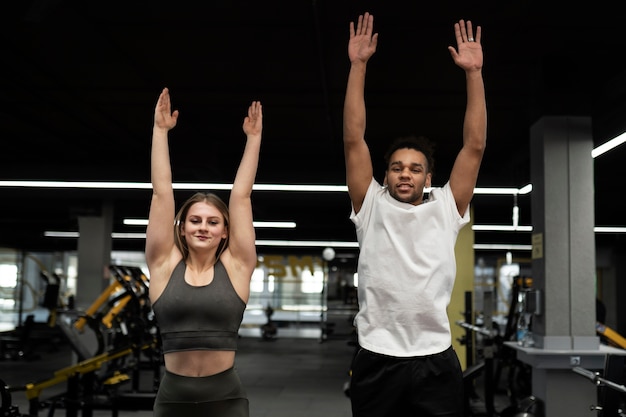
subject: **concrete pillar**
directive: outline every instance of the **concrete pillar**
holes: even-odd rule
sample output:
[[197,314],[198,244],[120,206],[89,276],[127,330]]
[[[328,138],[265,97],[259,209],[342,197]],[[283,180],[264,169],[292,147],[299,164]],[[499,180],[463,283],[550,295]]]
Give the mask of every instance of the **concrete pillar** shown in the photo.
[[533,244],[532,257],[533,288],[538,290],[540,314],[534,315],[532,325],[535,347],[519,347],[514,341],[506,344],[517,350],[517,359],[532,365],[532,394],[543,402],[544,415],[548,417],[597,415],[588,407],[598,403],[597,386],[571,370],[577,366],[594,371],[603,370],[606,354],[626,354],[623,350],[600,345],[595,329],[595,285],[594,184],[592,151],[591,119],[586,117],[543,117],[531,129],[531,160]]
[[592,151],[591,119],[586,117],[544,117],[531,127],[531,161],[533,244],[532,261],[533,287],[540,290],[543,300],[543,313],[533,318],[533,329],[536,347],[550,349],[598,349],[599,339],[595,333],[595,286],[594,181]]
[[111,205],[105,204],[102,210],[101,216],[83,216],[79,217],[78,266],[75,301],[77,309],[84,311],[92,304],[109,284],[109,275],[108,270],[112,247],[112,239],[113,209]]

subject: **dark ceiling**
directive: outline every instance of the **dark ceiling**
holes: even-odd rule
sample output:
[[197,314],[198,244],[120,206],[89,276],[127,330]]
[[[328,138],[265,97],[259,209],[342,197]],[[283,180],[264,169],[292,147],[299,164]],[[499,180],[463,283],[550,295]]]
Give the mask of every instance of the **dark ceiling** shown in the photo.
[[[521,187],[530,182],[529,129],[542,115],[591,116],[595,146],[626,130],[626,66],[622,55],[624,40],[622,15],[601,2],[586,2],[583,7],[560,7],[537,1],[422,2],[412,1],[303,0],[174,2],[50,1],[19,1],[3,10],[2,74],[0,92],[0,118],[2,138],[0,180],[88,181],[149,181],[149,150],[154,105],[161,89],[168,86],[181,118],[170,140],[175,182],[231,182],[244,145],[241,122],[251,100],[261,100],[264,107],[264,135],[257,184],[345,184],[341,130],[343,97],[349,64],[346,52],[349,22],[367,10],[375,15],[375,30],[380,34],[378,50],[369,65],[366,89],[368,128],[366,136],[374,157],[377,177],[383,174],[382,155],[391,139],[405,133],[425,134],[437,142],[435,186],[444,183],[460,143],[465,97],[463,72],[453,64],[446,46],[454,44],[453,23],[464,17],[483,27],[484,73],[489,114],[488,145],[477,186]],[[121,191],[0,187],[0,246],[32,251],[76,250],[77,240],[42,237],[45,230],[78,231],[78,217],[100,215],[103,206],[113,208],[115,232],[142,232],[143,228],[122,225],[122,218],[147,218],[150,190]],[[355,241],[348,197],[345,193],[284,193],[254,191],[255,220],[297,222],[296,230],[257,229],[257,239],[326,240]],[[623,215],[617,211],[616,184],[625,178],[624,148],[595,159],[596,225],[623,225]],[[513,196],[477,196],[474,200],[475,224],[511,224]],[[530,234],[476,233],[476,243],[530,243]],[[143,240],[114,240],[114,250],[143,250]],[[520,197],[521,224],[530,225],[530,195]],[[176,193],[180,203],[191,191]],[[619,236],[603,236],[608,244]]]

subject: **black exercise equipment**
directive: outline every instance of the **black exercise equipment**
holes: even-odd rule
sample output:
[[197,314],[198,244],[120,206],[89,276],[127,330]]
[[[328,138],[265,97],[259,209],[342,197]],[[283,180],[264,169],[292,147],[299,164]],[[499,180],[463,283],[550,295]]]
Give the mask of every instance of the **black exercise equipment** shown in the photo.
[[580,367],[575,367],[571,370],[580,375],[589,379],[592,383],[598,387],[598,405],[590,405],[590,411],[597,411],[599,417],[626,417],[626,386],[623,384],[626,380],[626,358],[622,355],[617,355],[607,354],[605,360],[605,365],[602,373],[593,371]]
[[31,360],[39,357],[33,352],[31,344],[31,335],[35,324],[34,315],[30,314],[26,318],[23,324],[8,332],[0,333],[0,360],[15,360],[22,359]]
[[[67,417],[91,417],[94,410],[103,409],[111,411],[113,417],[117,417],[119,410],[151,410],[158,389],[163,362],[159,332],[150,304],[148,294],[148,279],[138,267],[120,266],[110,266],[110,271],[114,279],[111,283],[85,312],[65,311],[61,308],[55,310],[54,320],[56,325],[66,337],[79,359],[78,363],[58,370],[50,378],[20,386],[4,386],[3,394],[24,391],[29,403],[29,416],[37,416],[40,410],[47,409],[49,417],[53,416],[57,409],[65,409]],[[67,392],[48,398],[40,398],[45,389],[63,382],[67,384]],[[90,330],[98,341],[95,353],[81,342],[81,333]],[[1,417],[20,416],[19,411],[10,405],[10,394],[3,403]],[[150,371],[151,379],[150,388],[142,390],[139,383],[142,371]],[[53,289],[47,300],[50,306],[56,305]],[[63,318],[74,317],[74,321],[69,323]],[[132,385],[127,388],[127,381]]]

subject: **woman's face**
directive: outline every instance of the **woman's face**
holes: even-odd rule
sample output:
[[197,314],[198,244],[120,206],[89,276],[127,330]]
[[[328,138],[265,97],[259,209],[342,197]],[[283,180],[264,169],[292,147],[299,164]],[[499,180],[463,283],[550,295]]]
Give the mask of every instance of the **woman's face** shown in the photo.
[[222,240],[228,237],[228,231],[222,213],[214,206],[205,202],[199,202],[193,204],[189,209],[181,231],[181,233],[189,248],[208,248],[217,247]]

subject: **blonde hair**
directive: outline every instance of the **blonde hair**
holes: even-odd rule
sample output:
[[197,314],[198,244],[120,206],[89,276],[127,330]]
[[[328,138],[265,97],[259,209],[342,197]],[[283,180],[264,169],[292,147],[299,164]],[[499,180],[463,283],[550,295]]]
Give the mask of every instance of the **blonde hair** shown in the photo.
[[[182,254],[184,260],[188,260],[189,252],[186,241],[182,235],[181,231],[187,217],[188,212],[191,206],[197,203],[206,203],[213,206],[218,209],[224,218],[225,227],[229,227],[229,211],[228,207],[220,197],[212,193],[197,192],[188,199],[185,202],[179,210],[175,217],[174,226],[174,234],[175,244]],[[216,252],[216,261],[223,252],[228,247],[229,239],[229,229],[226,237],[221,241]]]

